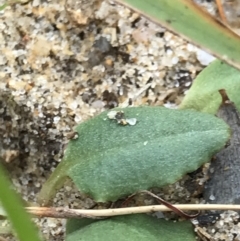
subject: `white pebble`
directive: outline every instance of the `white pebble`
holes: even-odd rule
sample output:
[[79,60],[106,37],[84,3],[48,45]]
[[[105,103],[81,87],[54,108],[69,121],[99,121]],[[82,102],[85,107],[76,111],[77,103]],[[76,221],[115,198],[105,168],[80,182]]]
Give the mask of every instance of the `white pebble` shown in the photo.
[[129,125],[133,125],[132,126],[136,124],[137,120],[136,118],[129,118],[131,119],[126,119],[126,121]]
[[210,195],[209,199],[212,201],[214,201],[216,199],[214,195]]
[[115,119],[115,117],[117,113],[117,111],[110,111],[107,115],[109,119]]
[[172,60],[172,64],[175,65],[178,63],[179,59],[178,57],[173,57]]
[[53,119],[54,124],[57,124],[60,120],[61,118],[59,116],[55,116]]
[[206,66],[216,59],[215,57],[200,49],[198,49],[196,53],[198,61],[203,65]]
[[99,108],[103,108],[105,104],[104,103],[104,102],[100,100],[97,100],[92,103],[92,107],[98,109]]

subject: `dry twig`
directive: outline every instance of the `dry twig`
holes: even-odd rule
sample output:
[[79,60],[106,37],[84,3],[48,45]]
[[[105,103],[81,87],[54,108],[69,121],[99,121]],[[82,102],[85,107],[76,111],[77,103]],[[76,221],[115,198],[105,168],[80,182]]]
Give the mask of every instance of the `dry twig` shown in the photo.
[[[148,213],[160,211],[172,211],[171,209],[163,205],[155,205],[151,206],[132,207],[112,209],[100,209],[96,210],[92,209],[91,210],[81,209],[58,208],[50,207],[27,207],[26,210],[30,213],[36,216],[41,217],[64,218],[82,218],[84,217],[97,219],[105,217],[134,214],[141,213]],[[240,210],[240,205],[236,205],[214,204],[180,204],[176,205],[172,205],[176,208],[187,211],[194,210],[199,210],[197,211],[204,210]]]
[[219,15],[221,19],[224,23],[227,23],[226,15],[225,15],[222,3],[222,0],[216,0],[216,4],[218,9]]

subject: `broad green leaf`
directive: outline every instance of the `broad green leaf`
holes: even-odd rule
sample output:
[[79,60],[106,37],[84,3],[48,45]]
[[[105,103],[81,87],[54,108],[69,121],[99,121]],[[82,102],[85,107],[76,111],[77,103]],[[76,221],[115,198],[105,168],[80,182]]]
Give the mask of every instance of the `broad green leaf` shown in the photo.
[[149,0],[114,0],[131,8],[145,16],[154,22],[167,28],[193,43],[209,52],[220,59],[239,69],[240,69],[240,37],[225,26],[220,22],[198,7],[190,0]]
[[218,91],[219,89],[225,89],[231,101],[233,101],[240,112],[240,71],[218,60],[216,60],[203,70],[197,77],[194,81],[192,86],[183,100],[180,106],[181,109],[194,109],[200,111],[214,114],[217,113],[219,107],[222,99]]
[[111,241],[127,241],[125,240],[137,241],[196,241],[196,240],[191,223],[187,221],[179,222],[168,221],[161,219],[157,219],[151,216],[143,214],[137,214],[133,215],[123,216],[114,217],[109,219],[98,221],[91,221],[91,222],[83,220],[69,220],[67,223],[67,228],[66,241]]
[[36,228],[32,222],[31,223],[30,217],[26,212],[22,206],[21,203],[20,199],[13,189],[12,188],[10,182],[2,169],[2,167],[0,164],[0,201],[8,217],[17,236],[20,241],[40,241]]
[[77,126],[78,139],[70,141],[64,155],[64,158],[60,164],[43,187],[40,194],[40,202],[46,204],[60,186],[63,185],[64,180],[67,176],[71,178],[79,190],[88,195],[98,202],[114,201],[121,197],[131,194],[137,191],[147,189],[153,187],[160,187],[174,182],[181,178],[184,174],[195,170],[204,163],[208,161],[218,150],[222,148],[229,137],[229,128],[223,121],[212,115],[189,110],[173,110],[162,107],[131,107],[129,108],[117,108],[115,110],[124,112],[126,118],[136,118],[137,121],[135,125],[122,125],[117,123],[117,121],[109,118],[109,112],[111,115],[112,110],[104,112],[98,116]]

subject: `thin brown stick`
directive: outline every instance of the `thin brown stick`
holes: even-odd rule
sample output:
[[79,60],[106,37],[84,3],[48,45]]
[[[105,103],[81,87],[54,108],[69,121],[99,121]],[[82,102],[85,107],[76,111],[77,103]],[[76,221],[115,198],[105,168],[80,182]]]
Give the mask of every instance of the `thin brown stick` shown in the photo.
[[216,0],[216,4],[218,9],[219,15],[221,19],[224,23],[227,23],[226,15],[225,15],[222,3],[222,0]]
[[187,214],[170,203],[166,201],[160,197],[149,191],[145,190],[138,192],[133,194],[130,196],[122,203],[121,207],[126,207],[127,204],[131,201],[133,197],[139,194],[147,194],[151,196],[156,199],[159,203],[164,205],[180,216],[186,219],[191,219],[195,218],[199,215],[199,211],[197,214],[193,215],[189,215]]
[[[163,205],[154,205],[152,206],[148,206],[132,207],[112,209],[101,209],[97,210],[91,209],[92,210],[80,209],[57,208],[51,207],[27,207],[26,210],[30,213],[38,217],[66,218],[81,218],[85,217],[90,218],[100,218],[113,216],[124,215],[134,214],[141,213],[149,213],[159,211],[172,211],[171,209]],[[183,210],[236,210],[240,210],[240,205],[210,204],[180,204],[176,205],[172,205],[176,208]]]
[[[93,215],[86,213],[85,215],[84,210],[77,209],[73,209],[58,207],[60,208],[50,207],[27,207],[26,209],[29,213],[39,217],[44,217],[63,218],[86,218],[97,219],[101,219],[101,217],[97,215]],[[108,210],[107,208],[106,210]]]
[[141,193],[145,193],[153,197],[159,201],[157,202],[159,202],[169,208],[174,212],[180,216],[186,219],[192,219],[197,217],[200,213],[198,212],[197,214],[191,215],[187,214],[170,203],[159,197],[153,193],[150,192],[150,191],[144,190],[146,191],[141,191]]

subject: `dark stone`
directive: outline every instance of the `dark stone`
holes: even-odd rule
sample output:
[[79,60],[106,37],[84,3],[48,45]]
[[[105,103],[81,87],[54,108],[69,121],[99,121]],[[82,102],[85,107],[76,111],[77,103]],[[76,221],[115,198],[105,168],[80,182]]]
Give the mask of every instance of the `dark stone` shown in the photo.
[[[230,127],[232,131],[232,135],[228,145],[216,155],[213,161],[211,162],[209,176],[210,178],[205,185],[203,194],[204,198],[208,203],[223,204],[240,204],[240,121],[239,114],[235,107],[233,103],[229,101],[226,95],[225,91],[222,91],[223,102],[218,112],[217,116],[223,119]],[[211,170],[214,170],[213,174]]]

